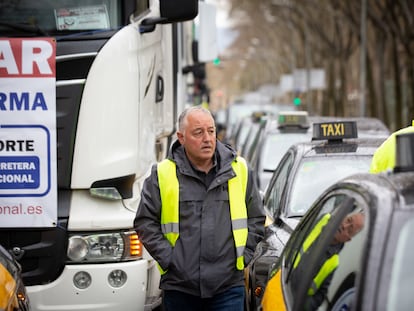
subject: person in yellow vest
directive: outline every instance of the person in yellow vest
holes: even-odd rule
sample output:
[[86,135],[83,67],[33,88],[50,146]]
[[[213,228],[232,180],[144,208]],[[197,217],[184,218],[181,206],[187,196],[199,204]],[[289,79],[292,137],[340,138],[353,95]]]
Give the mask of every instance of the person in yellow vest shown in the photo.
[[414,121],[413,119],[411,126],[406,127],[392,133],[378,148],[375,152],[372,159],[370,169],[370,173],[378,173],[383,172],[394,169],[396,160],[396,135],[403,134],[411,132],[414,132]]
[[322,263],[318,272],[314,278],[311,286],[308,291],[308,299],[305,304],[307,310],[317,310],[327,295],[328,289],[333,277],[334,273],[339,265],[339,254],[345,244],[351,240],[357,234],[361,231],[364,226],[365,220],[365,215],[360,212],[352,212],[345,217],[335,234],[331,243],[326,250],[325,257],[325,261]]
[[150,176],[145,180],[141,194],[141,198],[134,222],[135,228],[146,249],[158,263],[161,274],[160,287],[163,291],[163,303],[165,311],[208,310],[240,311],[244,309],[245,290],[244,285],[244,268],[252,259],[256,245],[263,238],[265,217],[261,198],[250,169],[244,159],[238,156],[235,150],[217,140],[214,119],[209,111],[199,106],[194,106],[184,110],[178,120],[177,140],[173,144],[166,159],[153,166]]
[[[318,270],[312,281],[312,283],[308,291],[308,298],[303,304],[303,310],[317,310],[327,295],[329,285],[332,279],[334,273],[339,264],[339,253],[343,248],[345,243],[349,241],[362,230],[365,222],[365,215],[360,212],[352,212],[345,217],[342,221],[325,253]],[[307,256],[314,256],[315,254],[309,255],[313,245],[317,245],[319,237],[324,228],[331,218],[331,214],[327,213],[322,216],[305,239],[302,246],[297,255],[294,262],[292,275],[291,277],[292,287],[300,286],[302,273],[301,269],[309,269],[308,261],[302,259]],[[262,302],[262,309],[265,311],[272,311],[274,310],[285,311],[286,309],[284,305],[280,283],[280,271],[275,271],[267,284]],[[293,282],[298,283],[295,286]]]

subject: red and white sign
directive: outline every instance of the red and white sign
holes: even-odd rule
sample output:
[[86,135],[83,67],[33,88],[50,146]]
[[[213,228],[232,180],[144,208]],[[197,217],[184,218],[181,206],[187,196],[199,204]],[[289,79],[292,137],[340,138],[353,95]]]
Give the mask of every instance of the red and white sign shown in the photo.
[[57,175],[56,148],[56,96],[55,92],[56,76],[55,62],[56,56],[56,46],[54,38],[0,38],[0,227],[52,227],[57,225]]

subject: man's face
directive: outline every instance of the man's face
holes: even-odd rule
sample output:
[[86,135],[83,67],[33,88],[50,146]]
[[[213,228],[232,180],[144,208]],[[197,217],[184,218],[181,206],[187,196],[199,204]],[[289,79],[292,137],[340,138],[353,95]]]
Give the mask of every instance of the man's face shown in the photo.
[[216,134],[214,120],[210,115],[201,111],[192,111],[187,117],[186,125],[183,131],[177,133],[178,140],[184,147],[191,162],[198,163],[205,161],[209,161],[212,159],[216,146]]
[[338,229],[335,235],[334,239],[336,243],[344,243],[351,240],[358,232],[360,232],[364,225],[364,218],[365,216],[361,213],[355,213],[357,214],[350,215],[345,218]]

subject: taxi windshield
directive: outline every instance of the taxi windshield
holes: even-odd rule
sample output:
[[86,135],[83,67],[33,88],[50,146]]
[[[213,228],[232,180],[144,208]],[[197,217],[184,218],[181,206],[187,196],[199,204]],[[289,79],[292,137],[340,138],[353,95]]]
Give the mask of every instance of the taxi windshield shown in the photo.
[[259,169],[260,171],[264,170],[268,171],[275,170],[279,162],[290,146],[296,143],[310,141],[311,136],[310,134],[301,132],[302,133],[280,133],[270,134],[266,137],[260,157],[260,162]]
[[288,205],[288,217],[303,216],[320,194],[330,186],[340,180],[350,175],[357,173],[365,173],[369,171],[371,156],[343,156],[341,157],[315,157],[307,159],[303,159],[298,168],[290,192],[290,197]]
[[30,0],[22,0],[20,1],[10,0],[0,2],[0,31],[8,33],[10,35],[54,35],[71,32],[78,32],[94,30],[109,30],[119,28],[122,23],[121,0],[56,0],[52,1],[40,0],[36,1]]

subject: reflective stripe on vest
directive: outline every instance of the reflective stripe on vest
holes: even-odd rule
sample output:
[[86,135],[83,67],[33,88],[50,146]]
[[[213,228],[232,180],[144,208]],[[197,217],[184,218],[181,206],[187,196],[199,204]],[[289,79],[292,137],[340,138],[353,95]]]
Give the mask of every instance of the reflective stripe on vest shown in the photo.
[[176,168],[175,163],[169,160],[165,160],[157,164],[158,180],[162,205],[161,220],[161,225],[162,231],[169,242],[174,246],[179,234],[179,191],[176,190],[179,189],[178,179],[176,173]]
[[[334,254],[324,262],[324,263],[313,280],[311,286],[308,291],[308,295],[311,296],[315,294],[321,285],[328,276],[336,269],[339,264],[339,256],[336,254]],[[325,214],[318,222],[309,234],[305,240],[300,250],[300,252],[295,259],[294,268],[298,266],[302,256],[312,245],[320,234],[322,230],[329,221],[332,215],[328,214]]]
[[331,216],[330,214],[325,214],[318,222],[307,237],[306,238],[301,247],[300,252],[295,259],[294,266],[295,269],[298,265],[301,259],[302,254],[304,254],[314,242],[316,239],[320,234],[323,228],[328,222]]
[[326,278],[338,267],[339,263],[339,255],[335,254],[330,257],[330,258],[326,260],[320,269],[318,273],[314,278],[311,286],[308,291],[308,296],[313,296],[317,291]]
[[243,158],[237,156],[237,161],[232,161],[232,167],[236,174],[236,176],[228,181],[229,196],[230,212],[232,221],[232,225],[237,257],[237,261],[236,268],[243,271],[244,265],[244,251],[248,235],[247,216],[247,209],[245,203],[248,174],[247,164]]
[[[247,210],[245,202],[248,174],[247,164],[243,158],[237,156],[237,160],[232,162],[232,167],[237,175],[228,181],[230,212],[232,223],[233,234],[236,250],[237,259],[236,266],[238,270],[243,270],[244,266],[244,258],[243,256],[248,234],[247,219]],[[166,159],[158,163],[157,169],[158,175],[158,180],[162,205],[161,214],[161,228],[164,235],[173,247],[179,235],[179,184],[176,172],[176,166],[174,162],[168,159]],[[159,267],[162,274],[166,273]]]

